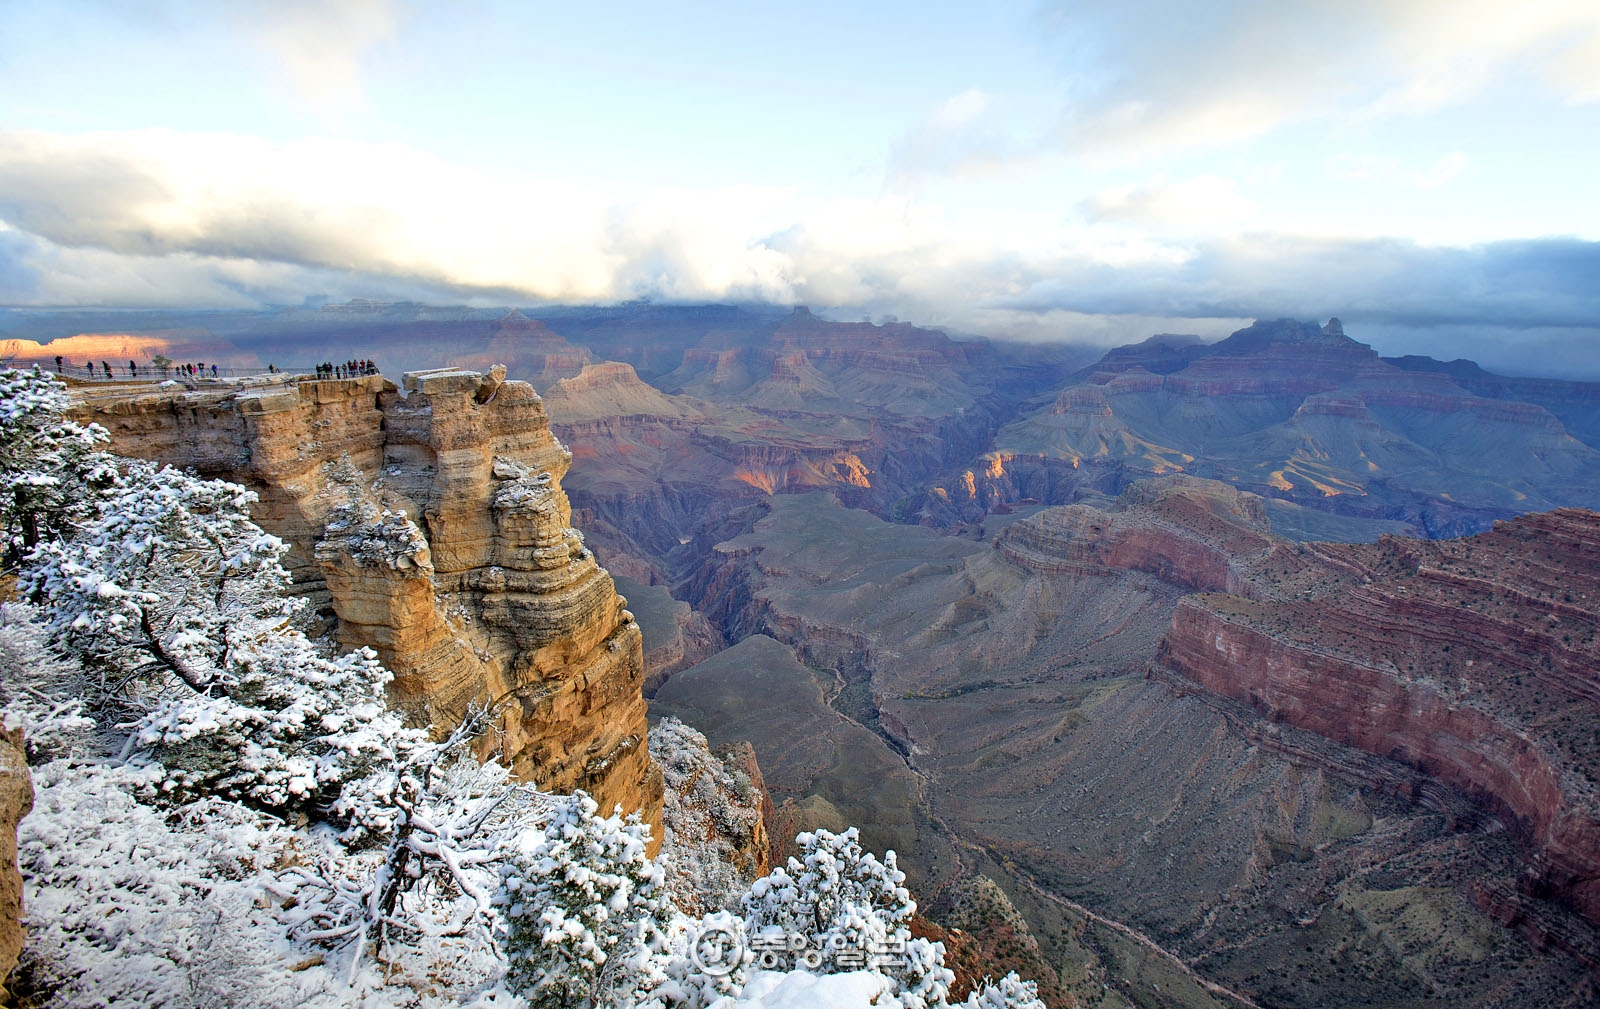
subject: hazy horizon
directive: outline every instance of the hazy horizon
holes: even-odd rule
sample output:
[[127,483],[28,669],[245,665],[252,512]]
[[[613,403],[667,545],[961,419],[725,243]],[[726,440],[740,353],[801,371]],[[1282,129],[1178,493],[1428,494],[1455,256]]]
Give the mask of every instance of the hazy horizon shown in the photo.
[[1422,353],[1550,374],[1595,375],[1600,324],[1600,209],[1593,169],[1600,151],[1600,8],[1579,2],[1230,5],[1011,3],[975,10],[958,5],[826,5],[775,13],[718,3],[687,12],[470,3],[438,8],[389,0],[224,5],[154,0],[125,6],[86,2],[0,8],[0,305],[251,308],[317,297],[509,304],[750,301],[827,306],[839,317],[896,317],[961,334],[1110,346],[1168,330],[1220,337],[1251,318],[1341,319],[1387,353]]

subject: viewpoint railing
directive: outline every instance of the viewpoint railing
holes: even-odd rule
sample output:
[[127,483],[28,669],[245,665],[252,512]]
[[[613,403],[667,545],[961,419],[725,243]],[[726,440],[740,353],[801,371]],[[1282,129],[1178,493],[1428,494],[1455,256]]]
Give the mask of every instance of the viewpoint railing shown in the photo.
[[[110,362],[96,362],[92,364],[64,364],[58,369],[52,360],[16,359],[0,361],[0,367],[30,368],[36,365],[46,372],[75,380],[100,383],[119,382],[145,382],[158,383],[169,380],[184,382],[222,381],[250,377],[262,377],[276,375],[317,378],[318,365],[302,366],[257,366],[239,367],[208,364],[189,373],[184,364],[175,364],[163,369],[151,364],[110,364],[110,374],[106,372],[104,365]],[[336,365],[338,370],[326,378],[355,378],[364,374],[359,370],[345,372],[342,365]]]

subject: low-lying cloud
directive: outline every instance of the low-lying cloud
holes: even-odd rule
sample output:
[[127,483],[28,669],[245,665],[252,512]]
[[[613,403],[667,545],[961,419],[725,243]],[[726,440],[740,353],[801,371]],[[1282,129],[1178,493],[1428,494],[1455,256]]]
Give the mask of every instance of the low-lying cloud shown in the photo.
[[1564,239],[1500,242],[1469,248],[1432,248],[1398,239],[1335,240],[1249,232],[1187,241],[1109,234],[1094,219],[1146,218],[1199,205],[1230,214],[1249,210],[1215,180],[1106,193],[1089,207],[1088,224],[1040,225],[1041,238],[1028,242],[962,225],[907,194],[813,203],[790,191],[756,187],[638,192],[622,203],[562,179],[490,177],[403,146],[311,141],[278,146],[243,136],[151,133],[74,136],[0,134],[0,302],[16,305],[242,306],[298,302],[307,295],[396,297],[477,302],[663,300],[804,303],[999,337],[1117,342],[1172,328],[1216,336],[1241,320],[1260,316],[1341,317],[1348,323],[1414,335],[1450,329],[1452,342],[1508,349],[1557,335],[1567,345],[1600,339],[1600,243]]

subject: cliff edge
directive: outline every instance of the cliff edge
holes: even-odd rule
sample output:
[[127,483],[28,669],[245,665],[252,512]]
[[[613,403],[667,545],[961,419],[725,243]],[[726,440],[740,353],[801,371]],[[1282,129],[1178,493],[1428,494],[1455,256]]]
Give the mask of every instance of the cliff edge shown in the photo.
[[541,399],[526,382],[506,381],[499,365],[486,373],[452,369],[406,373],[402,389],[381,376],[319,381],[280,375],[213,389],[136,385],[75,390],[75,418],[105,426],[117,454],[161,461],[241,483],[260,494],[255,520],[293,545],[287,561],[300,589],[329,620],[341,645],[373,647],[395,675],[390,702],[447,731],[474,706],[493,706],[495,727],[480,738],[480,756],[498,755],[520,776],[556,792],[584,788],[603,806],[642,812],[660,838],[663,779],[647,753],[641,629],[571,522],[571,508],[560,483],[573,458],[551,431]]

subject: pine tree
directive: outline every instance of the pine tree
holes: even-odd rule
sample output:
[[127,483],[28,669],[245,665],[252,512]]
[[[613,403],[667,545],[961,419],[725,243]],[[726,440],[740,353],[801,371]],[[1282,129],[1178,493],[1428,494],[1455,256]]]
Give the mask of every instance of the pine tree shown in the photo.
[[517,853],[507,865],[502,900],[509,927],[506,945],[511,962],[507,983],[535,1007],[586,1007],[634,1004],[645,988],[652,956],[662,950],[664,933],[661,920],[670,914],[661,870],[645,856],[651,829],[636,816],[596,816],[597,804],[585,793],[559,798],[546,821],[520,839]]
[[427,738],[385,707],[385,690],[390,676],[369,649],[334,657],[292,625],[301,603],[284,595],[290,579],[280,560],[288,545],[262,531],[248,516],[256,495],[234,484],[132,461],[68,538],[38,544],[19,581],[25,593],[51,602],[47,624],[58,647],[81,657],[95,684],[93,702],[126,714],[132,727],[123,755],[157,762],[165,769],[158,794],[175,803],[206,794],[236,799],[266,810],[320,815],[358,805],[338,800],[345,785],[376,775],[381,782]]
[[7,482],[0,496],[0,529],[5,539],[0,565],[10,571],[38,544],[69,532],[75,523],[92,514],[95,497],[116,477],[113,461],[98,450],[109,437],[98,425],[84,426],[63,418],[68,405],[66,386],[37,367],[27,371],[12,369],[0,370],[0,470]]

